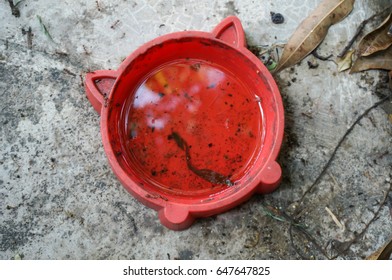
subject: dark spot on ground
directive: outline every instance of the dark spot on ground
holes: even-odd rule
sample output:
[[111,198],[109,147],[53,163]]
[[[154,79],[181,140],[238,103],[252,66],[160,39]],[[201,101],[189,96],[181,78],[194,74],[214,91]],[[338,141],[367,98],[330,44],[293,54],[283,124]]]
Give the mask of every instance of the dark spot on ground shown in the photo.
[[[390,95],[392,94],[391,92],[392,90],[389,86],[389,80],[388,73],[386,72],[380,71],[380,78],[378,82],[375,87],[375,91],[376,95],[380,98],[384,98],[385,96]],[[390,102],[386,102],[380,106],[385,112],[385,113],[389,115],[392,114],[392,103]],[[372,85],[372,81],[368,79],[367,79],[365,75],[361,76],[361,80],[362,80],[370,86]]]
[[225,11],[223,13],[224,17],[231,15],[237,15],[239,14],[239,10],[236,7],[234,1],[229,1],[225,3]]
[[2,237],[0,243],[0,251],[15,250],[20,247],[27,243],[32,235],[30,231],[32,226],[29,221],[25,221],[25,223],[16,223],[12,221],[5,221],[0,228],[0,234]]
[[275,24],[280,24],[284,23],[284,18],[282,14],[273,12],[270,12],[272,22]]
[[194,255],[194,253],[190,250],[186,249],[184,250],[179,252],[179,257],[177,257],[181,260],[192,260]]

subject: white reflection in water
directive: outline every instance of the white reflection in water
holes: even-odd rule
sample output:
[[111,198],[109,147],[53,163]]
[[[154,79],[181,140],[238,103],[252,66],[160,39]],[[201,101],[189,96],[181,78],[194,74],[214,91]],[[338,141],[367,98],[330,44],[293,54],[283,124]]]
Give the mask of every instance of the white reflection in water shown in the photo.
[[151,90],[143,84],[139,89],[138,88],[137,94],[134,100],[133,105],[134,108],[142,108],[146,106],[147,105],[158,102],[160,98],[155,92]]
[[146,118],[147,125],[150,127],[154,127],[156,129],[163,129],[167,122],[168,121],[167,118],[162,118],[156,119],[152,116],[150,116]]
[[225,75],[224,73],[216,69],[212,68],[209,68],[205,70],[207,79],[210,86],[211,85],[216,85],[218,84],[224,79]]

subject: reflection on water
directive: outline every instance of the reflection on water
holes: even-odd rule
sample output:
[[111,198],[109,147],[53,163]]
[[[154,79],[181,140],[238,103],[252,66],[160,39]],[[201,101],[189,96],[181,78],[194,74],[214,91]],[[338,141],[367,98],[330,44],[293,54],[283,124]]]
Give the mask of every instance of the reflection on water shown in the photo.
[[[207,62],[192,60],[182,60],[165,66],[151,74],[130,96],[126,130],[127,138],[126,145],[132,159],[136,160],[136,164],[143,170],[145,179],[153,183],[166,191],[187,194],[193,194],[214,192],[231,186],[218,180],[211,180],[201,174],[212,174],[216,177],[227,178],[226,182],[234,182],[242,177],[248,168],[248,163],[260,144],[258,138],[261,134],[261,112],[254,95],[233,75],[222,68]],[[181,147],[171,135],[179,135],[187,147]]]

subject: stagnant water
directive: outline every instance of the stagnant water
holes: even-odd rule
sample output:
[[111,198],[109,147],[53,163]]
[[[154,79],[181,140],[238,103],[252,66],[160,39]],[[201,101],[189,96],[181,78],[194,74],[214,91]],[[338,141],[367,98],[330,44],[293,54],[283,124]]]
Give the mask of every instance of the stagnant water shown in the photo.
[[210,62],[184,59],[167,64],[154,71],[132,92],[126,106],[125,116],[126,132],[125,147],[129,153],[128,157],[142,174],[143,179],[166,192],[177,194],[192,195],[215,193],[231,186],[244,175],[251,166],[251,159],[257,156],[260,147],[263,124],[262,112],[259,98],[233,74],[225,69]]

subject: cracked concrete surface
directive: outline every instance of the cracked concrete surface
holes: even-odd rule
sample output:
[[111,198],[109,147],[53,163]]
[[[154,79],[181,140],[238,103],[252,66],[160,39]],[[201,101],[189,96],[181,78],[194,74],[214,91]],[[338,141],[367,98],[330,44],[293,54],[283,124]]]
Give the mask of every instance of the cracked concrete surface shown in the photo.
[[[82,81],[86,72],[101,69],[115,69],[127,55],[144,43],[160,35],[182,30],[198,30],[209,31],[227,15],[236,15],[241,19],[250,45],[268,45],[285,42],[301,21],[320,2],[316,0],[211,1],[153,0],[119,1],[62,1],[54,4],[50,1],[24,1],[19,5],[20,17],[14,17],[6,1],[0,1],[0,148],[0,259],[12,259],[18,256],[27,259],[295,259],[300,257],[290,243],[288,223],[272,218],[265,210],[267,205],[288,210],[318,175],[341,137],[357,117],[387,92],[383,75],[378,71],[355,74],[337,73],[336,66],[332,61],[318,61],[318,69],[309,69],[306,58],[301,64],[281,72],[277,80],[284,102],[286,118],[285,138],[279,160],[284,172],[283,182],[277,191],[267,196],[256,196],[244,204],[221,215],[199,220],[190,228],[181,232],[171,231],[160,225],[156,212],[142,205],[123,189],[109,167],[100,139],[99,117],[86,99]],[[332,164],[315,189],[307,198],[301,222],[322,246],[327,246],[333,239],[338,245],[353,238],[371,218],[391,183],[392,129],[384,107],[373,110],[357,125],[339,150]],[[318,50],[320,54],[337,54],[352,35],[360,22],[389,4],[390,0],[373,1],[357,0],[352,13],[342,22],[332,27]],[[362,260],[392,236],[392,194],[381,209],[379,217],[350,249],[338,258]],[[297,235],[294,243],[312,258],[321,259],[326,258],[306,239]],[[270,11],[282,13],[287,21],[277,26],[270,21]],[[340,229],[325,210],[327,206],[344,225],[344,230]],[[41,17],[52,39],[43,30],[36,16]],[[31,49],[26,31],[30,26],[32,31]]]

